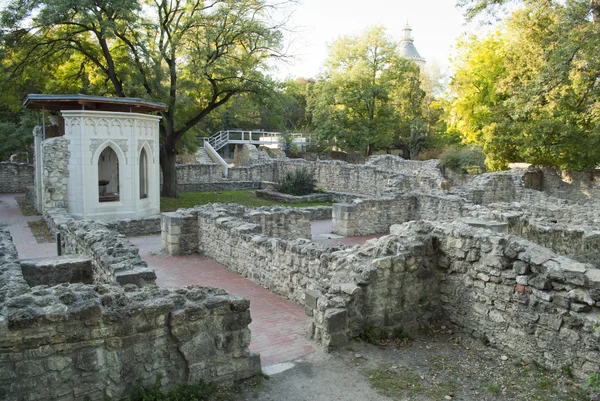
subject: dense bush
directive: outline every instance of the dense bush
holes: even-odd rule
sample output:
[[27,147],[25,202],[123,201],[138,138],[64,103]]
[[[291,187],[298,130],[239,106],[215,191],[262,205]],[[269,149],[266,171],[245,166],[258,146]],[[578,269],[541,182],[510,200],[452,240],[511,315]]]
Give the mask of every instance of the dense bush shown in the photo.
[[485,169],[485,156],[480,147],[470,147],[458,148],[453,146],[446,149],[440,156],[440,163],[442,167],[466,173],[482,173]]
[[308,195],[315,192],[317,181],[314,176],[314,172],[304,167],[301,167],[287,172],[277,185],[276,189],[278,192],[298,196]]
[[416,156],[414,160],[424,161],[427,160],[435,159],[439,159],[441,155],[444,151],[444,149],[438,148],[430,148],[422,151]]

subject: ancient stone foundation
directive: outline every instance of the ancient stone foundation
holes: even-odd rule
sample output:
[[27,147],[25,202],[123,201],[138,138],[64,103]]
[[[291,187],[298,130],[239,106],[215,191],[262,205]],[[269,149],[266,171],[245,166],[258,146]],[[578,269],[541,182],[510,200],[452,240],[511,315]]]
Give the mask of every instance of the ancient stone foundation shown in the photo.
[[0,162],[0,193],[16,193],[25,192],[29,186],[33,185],[34,177],[34,169],[33,165],[22,163]]
[[93,270],[93,283],[107,283],[134,284],[141,287],[155,282],[156,278],[154,271],[148,268],[146,262],[142,261],[135,246],[129,242],[125,236],[109,228],[100,222],[75,220],[63,209],[47,209],[44,217],[52,231],[61,235],[61,248],[63,254],[70,254],[85,255],[91,258]]
[[[555,369],[568,366],[577,377],[584,378],[600,369],[600,318],[600,282],[598,234],[594,226],[600,221],[595,199],[582,197],[576,203],[530,187],[544,181],[529,177],[533,170],[480,175],[471,180],[469,186],[446,190],[420,188],[391,196],[368,199],[333,206],[333,225],[348,235],[392,231],[388,235],[359,247],[325,246],[303,239],[291,231],[293,225],[281,224],[272,232],[249,218],[251,210],[234,206],[209,205],[164,215],[162,221],[163,249],[173,253],[199,252],[278,294],[302,305],[312,318],[309,333],[319,343],[326,346],[342,345],[369,325],[416,330],[434,321],[450,324],[517,357]],[[271,209],[268,221],[279,221],[285,213]]]
[[[25,260],[20,263],[8,232],[0,230],[0,399],[5,400],[103,400],[107,397],[118,400],[132,393],[138,379],[150,385],[160,376],[166,388],[182,382],[204,380],[226,384],[256,375],[260,370],[260,357],[249,353],[250,333],[248,326],[250,320],[249,301],[214,288],[189,287],[182,289],[164,289],[154,286],[138,287],[131,284],[123,286],[107,284],[92,285],[67,283],[52,286],[50,278],[57,278],[60,268],[50,274],[47,268]],[[44,274],[32,272],[31,269],[42,269]],[[46,285],[36,285],[45,280]]]

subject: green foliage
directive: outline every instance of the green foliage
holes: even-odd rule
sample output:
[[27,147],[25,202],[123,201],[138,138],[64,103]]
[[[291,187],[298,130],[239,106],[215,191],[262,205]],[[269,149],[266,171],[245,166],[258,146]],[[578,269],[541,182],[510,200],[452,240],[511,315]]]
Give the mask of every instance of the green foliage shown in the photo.
[[[206,192],[191,192],[181,193],[178,198],[165,197],[161,198],[161,212],[165,212],[174,211],[180,208],[191,208],[195,206],[213,203],[236,203],[241,205],[253,207],[281,205],[281,203],[257,197],[254,190],[234,190],[232,191]],[[331,206],[332,202],[308,202],[304,203],[299,203],[287,204],[284,206],[295,207],[320,206]]]
[[0,114],[0,138],[3,138],[0,142],[0,161],[8,159],[11,155],[15,154],[26,161],[33,161],[33,129],[37,123],[37,119],[34,113],[24,111],[15,113],[8,111]]
[[363,328],[358,337],[361,340],[369,343],[378,345],[390,343],[388,342],[392,341],[407,340],[412,338],[405,331],[402,327],[391,328],[377,327],[372,325],[366,324]]
[[391,147],[410,135],[410,122],[422,116],[422,104],[425,93],[420,89],[419,69],[415,63],[398,56],[398,43],[388,38],[383,27],[373,27],[357,37],[341,37],[332,44],[323,74],[315,84],[313,94],[309,100],[309,108],[312,113],[314,129],[321,141],[326,141],[344,150],[363,151],[370,155],[375,148],[383,149]]
[[164,102],[167,108],[161,115],[161,163],[164,178],[163,193],[176,197],[175,155],[181,146],[178,142],[186,135],[184,147],[193,147],[190,137],[201,133],[199,125],[208,115],[241,94],[269,93],[271,83],[263,74],[267,59],[281,56],[282,33],[278,22],[272,20],[276,5],[263,0],[219,0],[210,4],[199,1],[164,1],[148,2],[140,0],[46,0],[27,2],[11,0],[0,15],[0,62],[6,77],[25,83],[30,75],[35,78],[47,72],[51,78],[43,88],[52,93],[77,93],[137,97]]
[[421,151],[425,146],[427,142],[427,128],[424,123],[424,122],[419,119],[416,119],[411,122],[410,127],[410,135],[408,139],[408,145],[411,159],[415,159]]
[[206,383],[202,381],[196,383],[186,384],[180,384],[168,391],[163,391],[161,383],[161,378],[157,377],[155,383],[148,386],[144,386],[141,380],[138,380],[138,386],[134,396],[130,398],[130,401],[203,401],[210,400],[217,393],[218,389],[217,385],[213,383]]
[[290,171],[287,171],[276,187],[277,191],[286,194],[298,196],[308,195],[315,192],[317,181],[313,171],[305,167],[301,167]]
[[[487,167],[494,170],[506,168],[507,163],[520,161],[544,165],[552,165],[571,170],[594,168],[600,164],[600,124],[598,78],[600,74],[600,62],[597,55],[600,51],[600,25],[589,19],[598,20],[600,3],[596,0],[574,0],[566,2],[555,0],[536,0],[525,2],[511,14],[495,33],[483,38],[471,38],[459,43],[460,54],[457,60],[453,86],[456,95],[447,120],[451,127],[461,132],[464,141],[482,146],[485,153]],[[463,2],[475,14],[507,2],[502,0],[468,0]]]
[[596,372],[593,372],[588,378],[585,383],[586,388],[587,388],[592,391],[599,391],[600,389],[600,374]]
[[446,168],[465,173],[481,173],[484,169],[484,163],[485,155],[482,153],[481,148],[475,147],[466,147],[460,148],[453,146],[446,149],[439,157],[441,166]]

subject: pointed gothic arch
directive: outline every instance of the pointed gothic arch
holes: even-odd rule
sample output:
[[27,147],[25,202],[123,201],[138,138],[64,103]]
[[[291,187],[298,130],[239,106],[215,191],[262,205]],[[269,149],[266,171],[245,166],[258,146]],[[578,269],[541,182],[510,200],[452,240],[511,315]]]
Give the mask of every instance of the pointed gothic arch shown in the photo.
[[119,146],[111,141],[107,141],[98,148],[94,157],[97,166],[98,188],[98,202],[118,202],[120,199],[122,180],[121,179],[121,170],[124,165],[124,156]]

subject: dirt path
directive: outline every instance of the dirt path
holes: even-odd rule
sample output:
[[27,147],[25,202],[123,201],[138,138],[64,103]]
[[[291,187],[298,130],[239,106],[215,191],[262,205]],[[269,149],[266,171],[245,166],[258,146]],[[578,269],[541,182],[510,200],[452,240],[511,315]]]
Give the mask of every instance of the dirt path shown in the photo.
[[543,401],[548,400],[571,401],[600,401],[600,393],[592,393],[571,378],[568,369],[558,372],[551,372],[539,366],[506,356],[502,352],[471,339],[440,329],[435,333],[424,335],[416,340],[405,340],[381,346],[354,341],[345,348],[326,354],[321,350],[295,361],[289,369],[280,373],[272,372],[269,380],[265,380],[259,389],[248,389],[244,401],[257,399],[266,401],[393,400],[433,401],[442,400],[481,401]]

